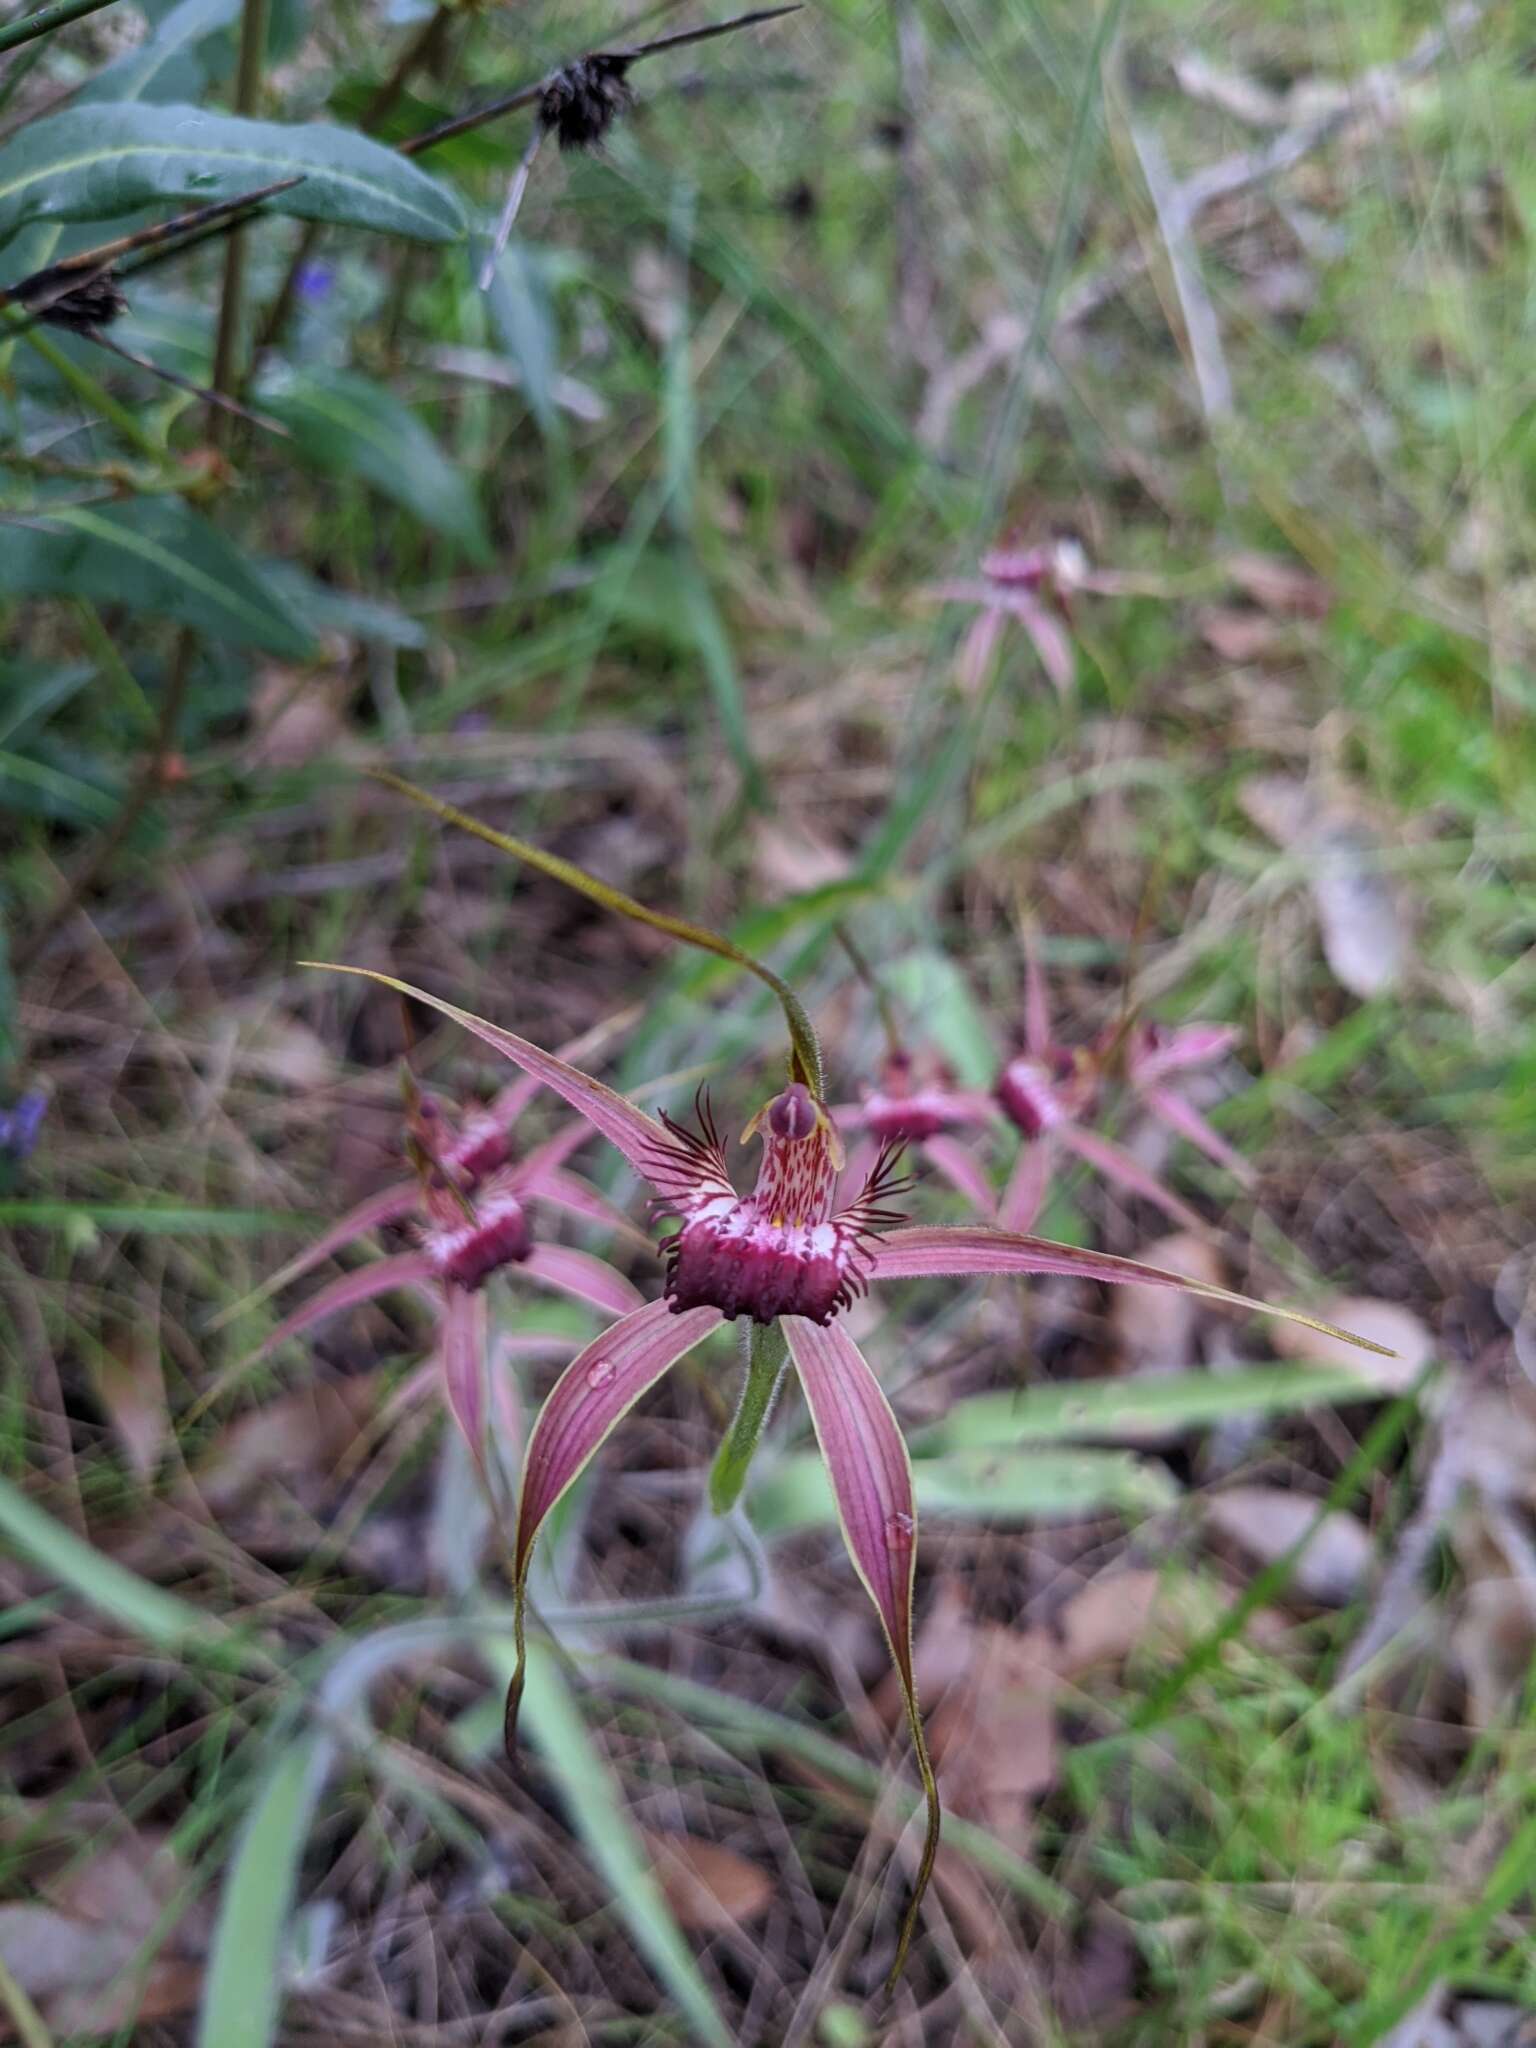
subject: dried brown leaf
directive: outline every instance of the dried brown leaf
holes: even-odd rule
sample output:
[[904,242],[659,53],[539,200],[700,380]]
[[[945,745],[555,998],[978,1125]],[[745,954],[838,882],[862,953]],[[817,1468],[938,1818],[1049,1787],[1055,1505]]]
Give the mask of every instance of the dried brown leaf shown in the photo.
[[[1304,1494],[1272,1486],[1242,1485],[1224,1488],[1206,1502],[1207,1523],[1264,1566],[1275,1561],[1305,1534],[1317,1519],[1318,1502]],[[1337,1511],[1326,1516],[1291,1573],[1290,1586],[1318,1605],[1344,1605],[1362,1589],[1375,1552],[1368,1530],[1352,1515]]]
[[1242,785],[1239,798],[1250,819],[1278,844],[1305,860],[1326,961],[1338,982],[1352,993],[1365,999],[1396,986],[1405,968],[1408,946],[1406,926],[1398,900],[1380,870],[1380,846],[1365,825],[1343,803],[1327,802],[1299,778],[1280,776],[1253,777]]
[[[1109,1314],[1118,1349],[1129,1372],[1136,1374],[1173,1373],[1196,1366],[1198,1334],[1206,1312],[1198,1297],[1160,1288],[1132,1284],[1114,1290]],[[1138,1255],[1145,1261],[1210,1286],[1225,1286],[1226,1277],[1219,1254],[1210,1241],[1190,1231],[1169,1234],[1142,1249]],[[1162,1430],[1153,1433],[1162,1438],[1178,1432]]]
[[775,1887],[771,1876],[758,1865],[726,1847],[688,1835],[646,1832],[644,1838],[658,1878],[675,1919],[687,1931],[730,1933],[759,1919],[767,1909]]
[[138,1323],[112,1336],[89,1361],[93,1388],[131,1470],[141,1482],[147,1482],[157,1469],[166,1441],[169,1424],[159,1344],[154,1328]]

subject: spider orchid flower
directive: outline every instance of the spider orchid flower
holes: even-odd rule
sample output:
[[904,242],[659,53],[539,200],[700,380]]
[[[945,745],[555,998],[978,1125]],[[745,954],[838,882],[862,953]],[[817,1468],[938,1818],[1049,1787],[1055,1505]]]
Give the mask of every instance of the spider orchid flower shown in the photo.
[[1170,1032],[1156,1025],[1134,1024],[1129,1032],[1111,1031],[1089,1047],[1068,1047],[1055,1038],[1044,979],[1032,950],[1026,949],[1024,1047],[1003,1067],[995,1087],[996,1102],[1024,1139],[1016,1166],[998,1205],[997,1220],[1004,1229],[1028,1230],[1042,1208],[1053,1169],[1063,1149],[1073,1152],[1104,1177],[1157,1206],[1185,1228],[1205,1229],[1204,1220],[1129,1153],[1087,1126],[1117,1069],[1136,1097],[1152,1115],[1248,1183],[1252,1170],[1168,1082],[1169,1076],[1215,1062],[1228,1054],[1238,1035],[1232,1028],[1195,1025]]
[[902,1434],[877,1377],[839,1317],[871,1284],[930,1276],[1065,1275],[1173,1288],[1251,1309],[1264,1305],[1142,1263],[983,1227],[905,1227],[885,1203],[896,1187],[887,1153],[852,1203],[837,1205],[843,1150],[829,1112],[803,1081],[793,1080],[758,1111],[743,1133],[763,1146],[752,1194],[735,1190],[719,1135],[706,1113],[698,1130],[652,1117],[599,1081],[512,1033],[384,974],[345,968],[428,1006],[458,1023],[572,1104],[653,1189],[656,1210],[676,1220],[662,1246],[666,1279],[661,1296],[623,1317],[572,1360],[548,1396],[528,1438],[513,1549],[517,1665],[507,1701],[508,1748],[513,1750],[524,1666],[523,1617],[529,1563],[540,1527],[625,1414],[667,1371],[726,1321],[750,1318],[750,1363],[742,1401],[712,1477],[712,1499],[719,1512],[733,1505],[787,1359],[794,1364],[829,1475],[850,1559],[879,1616],[899,1679],[927,1800],[928,1832],[890,1978],[900,1974],[937,1850],[940,1808],[913,1682],[913,1603],[917,1523],[912,1471]]
[[493,1273],[514,1268],[536,1283],[575,1297],[615,1318],[632,1312],[644,1297],[611,1265],[583,1250],[536,1238],[530,1215],[546,1205],[631,1235],[626,1219],[564,1163],[590,1134],[587,1124],[576,1120],[517,1162],[508,1128],[541,1085],[524,1076],[485,1107],[459,1117],[435,1097],[412,1089],[407,1116],[407,1149],[417,1167],[416,1178],[387,1188],[358,1205],[265,1285],[262,1297],[302,1276],[342,1247],[388,1223],[413,1223],[418,1246],[363,1266],[324,1286],[279,1323],[259,1349],[258,1357],[341,1311],[401,1288],[423,1295],[439,1316],[438,1363],[449,1409],[478,1460],[485,1427],[484,1386],[487,1331],[483,1288]]
[[882,1148],[907,1146],[943,1176],[983,1218],[993,1217],[996,1198],[981,1161],[956,1132],[989,1124],[997,1114],[995,1104],[986,1093],[960,1088],[947,1064],[935,1056],[919,1058],[899,1046],[886,1055],[875,1087],[865,1092],[862,1102],[837,1106],[830,1112],[838,1129],[853,1139],[843,1185],[856,1192],[867,1181]]
[[1008,620],[1016,620],[1030,639],[1049,679],[1060,695],[1069,690],[1075,674],[1075,659],[1069,631],[1071,595],[1094,584],[1081,546],[1068,538],[1026,548],[1007,546],[992,550],[981,559],[979,578],[952,581],[936,586],[932,595],[981,608],[962,645],[958,673],[963,687],[974,693],[984,681]]

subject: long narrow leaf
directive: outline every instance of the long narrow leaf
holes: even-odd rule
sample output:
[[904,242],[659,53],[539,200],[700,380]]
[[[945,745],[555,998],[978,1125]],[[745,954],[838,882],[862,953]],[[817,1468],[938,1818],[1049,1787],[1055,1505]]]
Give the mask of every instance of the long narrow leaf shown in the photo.
[[281,1954],[299,1869],[330,1744],[327,1738],[310,1735],[289,1742],[270,1765],[246,1817],[225,1882],[206,1976],[197,2038],[200,2048],[269,2048],[276,2036],[281,2004]]
[[[528,1647],[523,1707],[526,1728],[557,1784],[574,1829],[613,1894],[614,1902],[639,1947],[697,2038],[715,2048],[730,2048],[731,2034],[670,1911],[612,1777],[587,1730],[578,1705],[550,1648],[537,1642]],[[488,1656],[510,1681],[515,1661],[508,1645],[493,1641],[486,1644]]]

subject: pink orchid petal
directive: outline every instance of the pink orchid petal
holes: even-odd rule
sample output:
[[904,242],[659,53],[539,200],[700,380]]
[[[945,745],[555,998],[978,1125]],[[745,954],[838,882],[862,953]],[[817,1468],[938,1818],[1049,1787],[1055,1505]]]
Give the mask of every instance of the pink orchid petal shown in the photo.
[[997,609],[990,607],[981,613],[968,632],[962,644],[959,663],[959,680],[962,688],[974,694],[984,682],[1002,630],[1003,616]]
[[1104,1176],[1134,1194],[1156,1205],[1184,1227],[1202,1231],[1206,1229],[1205,1221],[1191,1206],[1184,1202],[1130,1154],[1098,1134],[1076,1124],[1062,1125],[1058,1133],[1060,1140]]
[[586,1467],[620,1419],[681,1358],[725,1319],[717,1308],[701,1307],[674,1314],[665,1299],[645,1304],[588,1345],[567,1368],[548,1395],[533,1427],[524,1461],[513,1562],[515,1667],[505,1702],[504,1744],[509,1760],[515,1759],[519,1710],[526,1673],[525,1627],[526,1589],[534,1544],[543,1521]]
[[994,602],[995,592],[993,584],[977,579],[950,579],[935,585],[927,586],[921,594],[927,598],[985,606],[989,606]]
[[445,1304],[440,1333],[439,1354],[445,1401],[477,1465],[483,1469],[484,1439],[486,1416],[486,1357],[489,1328],[487,1301],[483,1291],[470,1292],[452,1285],[445,1289]]
[[425,1252],[412,1252],[377,1261],[347,1274],[330,1283],[280,1322],[253,1356],[263,1358],[288,1339],[334,1315],[395,1289],[430,1287],[435,1273]]
[[509,1127],[516,1123],[531,1105],[543,1084],[532,1076],[522,1075],[495,1094],[486,1107],[486,1113],[504,1127]]
[[1294,1322],[1336,1337],[1360,1349],[1388,1356],[1395,1355],[1379,1344],[1305,1314],[1276,1306],[1136,1260],[1064,1245],[1055,1241],[978,1226],[917,1226],[900,1228],[869,1242],[866,1277],[870,1282],[945,1275],[998,1275],[1075,1277],[1119,1284],[1134,1283],[1169,1288],[1223,1304]]
[[1028,1232],[1044,1205],[1055,1160],[1054,1148],[1048,1138],[1024,1141],[996,1212],[998,1227],[1011,1232]]
[[1059,694],[1065,694],[1070,688],[1075,676],[1075,656],[1071,640],[1064,627],[1054,615],[1037,607],[1031,607],[1028,611],[1020,613],[1025,629],[1035,648],[1049,679]]
[[545,1176],[560,1169],[569,1158],[591,1135],[591,1127],[583,1117],[568,1124],[530,1152],[513,1170],[510,1183],[511,1189],[522,1197],[540,1192]]
[[415,1000],[456,1022],[558,1094],[580,1112],[665,1199],[692,1185],[671,1162],[675,1150],[664,1127],[629,1101],[590,1076],[526,1040],[448,1002],[389,975],[377,971],[334,963],[300,962],[363,978]]
[[1204,1116],[1181,1096],[1171,1089],[1155,1088],[1146,1092],[1145,1101],[1152,1113],[1230,1172],[1245,1186],[1252,1186],[1256,1178],[1253,1168],[1213,1127]]
[[1024,1005],[1025,1050],[1036,1061],[1048,1060],[1053,1050],[1052,1027],[1048,991],[1041,962],[1031,933],[1026,930],[1022,944],[1025,980]]
[[241,1304],[242,1308],[252,1307],[306,1274],[349,1243],[385,1225],[405,1218],[417,1207],[418,1191],[414,1181],[391,1185],[357,1204],[302,1252],[266,1280],[261,1287]]
[[902,1689],[928,1799],[928,1831],[913,1898],[909,1905],[892,1977],[900,1972],[937,1849],[940,1815],[915,1692],[912,1656],[913,1598],[916,1551],[916,1510],[911,1465],[899,1425],[869,1363],[839,1323],[822,1326],[792,1315],[781,1320],[832,1486],[848,1554],[879,1615]]
[[856,1202],[866,1185],[879,1157],[880,1147],[871,1137],[861,1137],[849,1148],[843,1172],[839,1179],[837,1201],[839,1209],[847,1208]]
[[650,1243],[617,1207],[582,1177],[563,1169],[553,1169],[542,1174],[537,1188],[524,1191],[524,1198],[535,1203],[542,1202],[586,1221],[596,1223],[637,1243]]
[[1155,1035],[1150,1045],[1144,1037],[1140,1046],[1133,1046],[1128,1064],[1132,1082],[1138,1086],[1149,1086],[1175,1073],[1213,1064],[1228,1055],[1241,1039],[1239,1027],[1194,1025],[1175,1030],[1166,1036]]
[[996,1201],[991,1185],[979,1160],[967,1145],[943,1133],[938,1133],[922,1141],[921,1152],[964,1198],[988,1221],[995,1215]]
[[547,1243],[536,1245],[519,1269],[526,1275],[595,1306],[616,1317],[627,1316],[642,1305],[645,1297],[622,1275],[596,1256],[575,1248]]
[[525,1580],[534,1541],[545,1518],[586,1467],[614,1427],[650,1387],[724,1319],[716,1308],[703,1307],[674,1314],[665,1299],[645,1304],[598,1337],[573,1360],[547,1397],[532,1431],[525,1460],[513,1564],[519,1581]]

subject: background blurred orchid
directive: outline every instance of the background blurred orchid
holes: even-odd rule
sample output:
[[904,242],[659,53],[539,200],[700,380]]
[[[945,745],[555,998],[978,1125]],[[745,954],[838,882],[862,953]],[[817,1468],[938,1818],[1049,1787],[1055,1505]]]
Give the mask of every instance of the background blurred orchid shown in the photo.
[[1028,1230],[1043,1206],[1052,1172],[1063,1148],[1072,1151],[1107,1179],[1153,1203],[1185,1227],[1204,1228],[1198,1214],[1128,1152],[1086,1125],[1117,1077],[1152,1115],[1248,1184],[1252,1171],[1186,1098],[1168,1085],[1170,1076],[1212,1064],[1228,1055],[1239,1034],[1231,1027],[1192,1025],[1175,1030],[1140,1022],[1110,1029],[1090,1046],[1070,1047],[1055,1038],[1045,981],[1033,949],[1026,944],[1024,1046],[1003,1068],[995,1086],[996,1101],[1023,1136],[1019,1157],[997,1209],[998,1224],[1009,1230]]
[[741,1198],[729,1177],[723,1143],[701,1101],[700,1129],[653,1118],[585,1072],[454,1005],[371,969],[342,968],[423,1003],[467,1029],[570,1102],[654,1190],[654,1209],[679,1221],[662,1246],[667,1273],[661,1298],[635,1308],[576,1356],[547,1397],[528,1439],[514,1545],[517,1663],[507,1702],[507,1746],[512,1750],[525,1666],[523,1623],[527,1579],[537,1532],[622,1417],[668,1370],[727,1320],[749,1318],[748,1370],[740,1404],[712,1475],[711,1500],[718,1513],[733,1507],[787,1363],[793,1361],[828,1471],[850,1560],[876,1607],[899,1679],[927,1800],[929,1828],[891,1975],[902,1968],[937,1848],[940,1808],[914,1687],[913,1633],[916,1509],[911,1468],[901,1431],[871,1365],[837,1318],[872,1283],[930,1276],[1060,1275],[1171,1288],[1250,1309],[1262,1303],[1142,1263],[983,1227],[905,1227],[886,1203],[899,1186],[887,1151],[851,1203],[837,1207],[842,1144],[823,1102],[797,1079],[753,1116],[742,1136],[760,1140],[764,1152],[754,1192]]
[[915,1055],[899,1047],[886,1054],[876,1085],[857,1103],[839,1105],[830,1112],[839,1130],[853,1138],[842,1185],[854,1192],[867,1180],[882,1147],[905,1145],[930,1164],[986,1219],[995,1213],[995,1196],[980,1157],[955,1133],[991,1124],[997,1111],[989,1095],[960,1087],[947,1063],[934,1054]]
[[1058,539],[1038,546],[997,548],[982,556],[978,578],[952,580],[934,587],[933,596],[981,608],[961,647],[958,676],[963,687],[974,693],[984,681],[1008,620],[1013,619],[1024,629],[1057,693],[1066,693],[1075,675],[1075,659],[1069,630],[1071,595],[1093,585],[1082,546],[1072,539]]
[[304,1275],[341,1249],[389,1224],[411,1224],[417,1247],[373,1261],[332,1281],[282,1320],[260,1346],[258,1357],[343,1310],[400,1288],[412,1291],[431,1304],[439,1319],[437,1358],[447,1404],[478,1460],[484,1435],[487,1323],[482,1289],[493,1273],[514,1268],[539,1285],[573,1296],[608,1316],[625,1316],[643,1299],[624,1275],[588,1252],[536,1236],[530,1214],[551,1208],[632,1236],[627,1220],[565,1163],[590,1132],[584,1122],[571,1122],[518,1162],[509,1129],[540,1088],[525,1076],[486,1105],[458,1115],[437,1098],[409,1086],[405,1144],[416,1174],[363,1200],[249,1299],[260,1300]]

